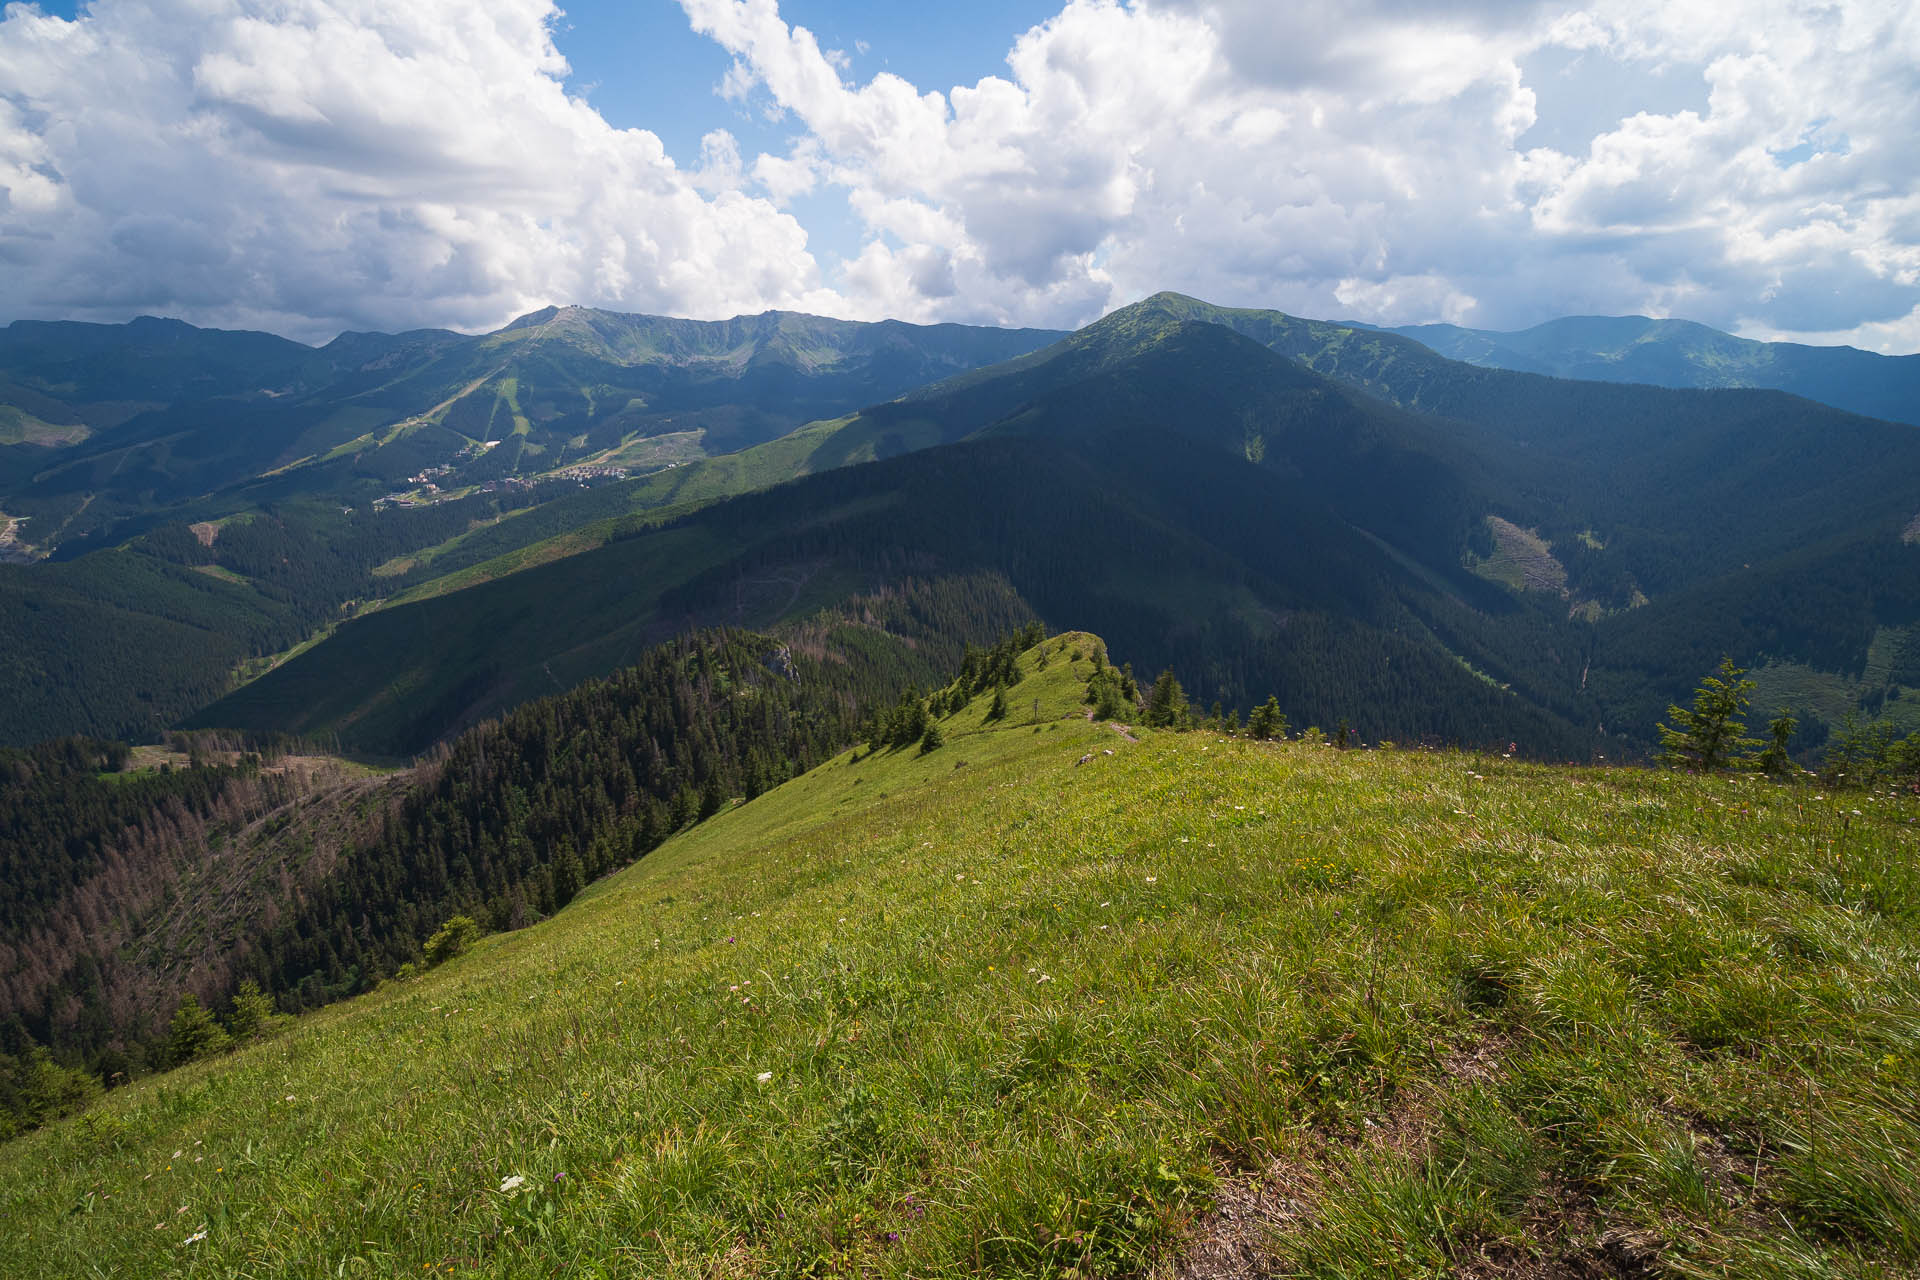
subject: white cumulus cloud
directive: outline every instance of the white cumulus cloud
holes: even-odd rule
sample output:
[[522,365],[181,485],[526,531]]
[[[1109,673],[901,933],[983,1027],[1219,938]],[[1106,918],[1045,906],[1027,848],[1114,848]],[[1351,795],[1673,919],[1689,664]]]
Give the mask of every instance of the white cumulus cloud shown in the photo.
[[[766,0],[679,0],[693,28],[730,56],[698,155],[670,158],[653,132],[616,128],[565,89],[550,0],[97,0],[74,22],[13,4],[0,21],[0,321],[21,314],[120,319],[142,310],[322,337],[339,327],[488,326],[550,300],[713,317],[783,305],[847,316],[1072,325],[1160,288],[1317,316],[1513,327],[1572,312],[1677,314],[1763,336],[1802,334],[1895,350],[1920,347],[1920,18],[1910,0],[1736,0],[1692,7],[1663,0],[1472,0],[1447,7],[1392,0],[1068,0],[1053,18],[1011,39],[1003,72],[963,85],[918,85],[891,73],[853,79],[849,62]],[[846,261],[815,262],[803,224],[841,201],[856,233]],[[748,146],[719,123],[745,108],[789,138],[776,149]]]
[[[1156,288],[1177,288],[1216,300],[1375,320],[1521,325],[1573,311],[1677,313],[1748,331],[1823,333],[1888,348],[1920,337],[1916,128],[1920,123],[1920,24],[1910,3],[1854,0],[1818,5],[1770,0],[1691,6],[1607,0],[1582,8],[1515,0],[1444,6],[1321,0],[1075,0],[1013,44],[1005,74],[938,94],[885,74],[857,85],[769,0],[680,0],[694,26],[736,57],[735,93],[759,93],[805,128],[792,156],[760,156],[754,171],[790,185],[794,172],[843,189],[871,239],[843,282],[850,295],[909,316],[1074,324]],[[1528,140],[1551,84],[1530,82],[1527,65],[1545,50],[1607,68],[1612,91],[1574,105],[1601,124],[1562,150]],[[1658,73],[1698,84],[1698,107],[1645,109],[1633,85]]]
[[714,133],[696,171],[678,169],[652,132],[616,129],[561,86],[566,67],[549,36],[554,7],[535,0],[98,0],[72,22],[14,4],[0,21],[0,308],[6,313],[120,320],[143,310],[324,338],[343,327],[488,326],[550,301],[716,316],[775,305],[831,308],[801,226],[766,198],[742,193],[730,137]]

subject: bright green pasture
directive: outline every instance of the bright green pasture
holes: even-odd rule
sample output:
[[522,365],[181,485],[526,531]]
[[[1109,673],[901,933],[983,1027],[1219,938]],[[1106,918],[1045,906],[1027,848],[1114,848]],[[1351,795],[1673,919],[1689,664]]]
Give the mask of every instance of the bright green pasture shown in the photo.
[[1091,664],[1059,654],[1012,693],[1009,720],[985,727],[986,697],[948,721],[941,750],[840,759],[684,834],[540,926],[490,940],[439,970],[305,1019],[273,1041],[114,1093],[91,1113],[12,1143],[0,1203],[0,1274],[62,1276],[1126,1275],[1168,1270],[1178,1255],[1251,1249],[1278,1275],[1551,1274],[1908,1275],[1920,1260],[1920,890],[1915,802],[1620,770],[1548,768],[1488,757],[1249,743],[1204,733],[1123,735],[1082,718],[1078,695]]

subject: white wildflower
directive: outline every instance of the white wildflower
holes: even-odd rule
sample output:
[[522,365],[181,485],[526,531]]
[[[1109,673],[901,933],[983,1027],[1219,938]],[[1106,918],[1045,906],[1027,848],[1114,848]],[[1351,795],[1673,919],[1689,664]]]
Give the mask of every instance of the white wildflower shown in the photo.
[[772,1071],[764,1071],[757,1074],[756,1079],[759,1083],[767,1083],[772,1080]]
[[203,1229],[182,1240],[182,1245],[190,1245],[206,1239],[208,1234],[207,1230]]
[[499,1190],[501,1194],[512,1195],[521,1189],[527,1181],[523,1175],[516,1174],[505,1177],[501,1180]]

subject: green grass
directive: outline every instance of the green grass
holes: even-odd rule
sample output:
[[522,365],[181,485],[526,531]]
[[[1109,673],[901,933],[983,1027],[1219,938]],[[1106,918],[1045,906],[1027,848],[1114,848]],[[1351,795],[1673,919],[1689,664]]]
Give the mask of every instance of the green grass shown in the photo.
[[14,1142],[1,1201],[0,1273],[88,1276],[553,1275],[1135,1275],[1233,1237],[1266,1258],[1276,1274],[1434,1276],[1469,1270],[1741,1276],[1908,1275],[1920,1260],[1920,907],[1915,800],[1439,753],[1365,752],[1152,732],[1135,744],[1079,715],[1087,663],[1057,656],[1012,692],[1009,721],[985,726],[985,697],[946,722],[947,746],[929,755],[846,756],[684,834],[536,928],[492,938],[439,970],[310,1017],[272,1041],[117,1092],[87,1114]]

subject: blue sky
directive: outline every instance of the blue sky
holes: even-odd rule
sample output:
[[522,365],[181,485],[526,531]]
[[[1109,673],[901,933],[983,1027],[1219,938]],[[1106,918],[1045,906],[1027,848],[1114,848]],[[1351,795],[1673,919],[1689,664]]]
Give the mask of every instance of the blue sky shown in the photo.
[[[586,97],[616,128],[646,128],[660,136],[670,155],[687,162],[699,154],[701,136],[722,127],[756,151],[780,149],[794,129],[791,122],[770,120],[759,105],[723,101],[716,92],[732,59],[718,44],[694,34],[676,0],[632,0],[628,3],[582,3],[575,0],[554,27],[555,44],[570,64],[569,89]],[[960,6],[884,3],[873,0],[791,0],[780,11],[790,20],[813,31],[824,46],[847,55],[849,76],[864,80],[883,70],[939,91],[1006,72],[1005,57],[1017,36],[1057,13],[1059,6],[1025,0],[983,0]],[[857,251],[861,228],[840,196],[830,195],[798,203],[814,251],[848,259]]]
[[1920,345],[1920,18],[1909,0],[1731,0],[1695,7],[1650,0],[1462,0],[1442,6],[1395,0],[994,0],[943,8],[859,0],[639,0],[558,6],[536,0],[93,0],[0,9],[0,319],[165,314],[322,340],[343,328],[488,327],[550,302],[711,317],[781,307],[856,317],[1074,326],[1160,288],[1313,316],[1519,328],[1562,314],[1671,314],[1741,333],[1912,351]]

